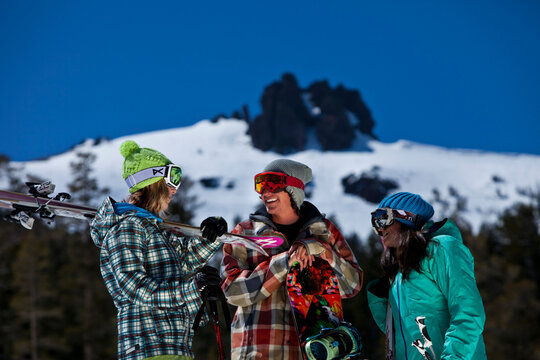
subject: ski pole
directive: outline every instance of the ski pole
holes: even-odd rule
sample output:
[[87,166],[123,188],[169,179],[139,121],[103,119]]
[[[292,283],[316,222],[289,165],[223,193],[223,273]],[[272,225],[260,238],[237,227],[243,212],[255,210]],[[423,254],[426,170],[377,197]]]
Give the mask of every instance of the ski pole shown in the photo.
[[[423,340],[423,345],[420,341],[420,339],[418,339],[411,344],[423,355],[426,360],[437,360],[437,358],[432,347],[432,342],[427,331],[427,328],[425,324],[425,316],[418,316],[415,320],[418,326]],[[431,353],[431,355],[425,351],[428,349]]]
[[215,332],[217,341],[219,357],[220,360],[225,360],[225,352],[223,346],[221,334],[220,329],[220,325],[218,313],[217,309],[217,305],[215,300],[209,300],[208,302],[210,306],[211,313],[213,325]]
[[424,360],[434,360],[430,357],[432,356],[429,354],[421,343],[420,339],[416,339],[418,340],[413,341],[412,346],[414,346],[420,353],[423,356]]

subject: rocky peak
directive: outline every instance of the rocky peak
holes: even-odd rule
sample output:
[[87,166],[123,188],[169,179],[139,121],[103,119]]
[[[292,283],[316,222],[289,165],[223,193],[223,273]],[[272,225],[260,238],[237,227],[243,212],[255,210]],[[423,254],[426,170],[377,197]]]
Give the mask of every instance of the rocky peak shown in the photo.
[[260,101],[262,109],[262,114],[256,116],[250,124],[248,132],[251,137],[254,146],[264,151],[272,150],[281,153],[290,153],[307,149],[309,136],[315,136],[322,150],[348,150],[359,132],[372,138],[376,138],[372,131],[375,124],[368,109],[357,90],[349,90],[342,85],[332,88],[326,80],[314,82],[305,89],[300,88],[294,75],[286,73],[282,78],[266,87]]

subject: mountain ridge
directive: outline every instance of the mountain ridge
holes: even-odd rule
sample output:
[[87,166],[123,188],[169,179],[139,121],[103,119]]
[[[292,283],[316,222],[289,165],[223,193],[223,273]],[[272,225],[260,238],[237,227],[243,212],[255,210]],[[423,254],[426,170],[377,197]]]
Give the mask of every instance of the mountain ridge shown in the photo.
[[[378,198],[394,191],[409,191],[418,193],[435,206],[435,220],[451,215],[458,211],[477,231],[482,223],[495,221],[496,215],[516,202],[529,202],[528,194],[540,191],[540,156],[525,154],[502,154],[476,150],[455,150],[403,140],[387,144],[373,139],[363,142],[368,151],[326,151],[311,149],[286,155],[254,148],[247,132],[248,125],[244,120],[230,119],[216,122],[204,120],[191,126],[131,135],[97,142],[90,138],[67,152],[42,160],[11,163],[19,169],[19,178],[24,179],[31,175],[55,182],[59,191],[66,191],[71,178],[69,163],[75,161],[77,151],[95,153],[94,175],[102,187],[108,187],[113,198],[121,201],[127,194],[127,188],[121,177],[122,158],[119,152],[120,143],[128,139],[136,141],[140,146],[157,149],[181,166],[185,175],[195,182],[188,194],[196,196],[200,206],[196,211],[194,225],[209,215],[222,215],[232,228],[234,220],[246,218],[261,203],[253,188],[253,176],[262,170],[266,164],[277,158],[285,157],[305,163],[313,169],[313,182],[307,186],[308,197],[323,213],[335,220],[345,235],[356,233],[363,239],[370,234],[369,213],[377,207]],[[365,192],[374,193],[371,189],[379,187],[381,180],[396,184],[386,189],[382,188],[377,198],[366,198]],[[352,191],[346,192],[347,182],[365,191]],[[3,188],[7,187],[5,175],[0,182]],[[90,205],[99,205],[100,200]]]

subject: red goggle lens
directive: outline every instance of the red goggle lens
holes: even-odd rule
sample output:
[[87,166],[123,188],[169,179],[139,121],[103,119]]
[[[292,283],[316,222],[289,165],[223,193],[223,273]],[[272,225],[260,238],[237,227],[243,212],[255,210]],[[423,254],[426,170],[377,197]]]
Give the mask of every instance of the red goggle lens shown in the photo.
[[255,184],[255,191],[258,193],[262,193],[263,189],[266,188],[270,191],[274,192],[279,189],[282,189],[288,186],[291,186],[299,188],[303,190],[304,186],[303,182],[299,179],[294,177],[288,176],[284,174],[272,172],[267,172],[265,173],[261,173],[256,175],[254,180]]

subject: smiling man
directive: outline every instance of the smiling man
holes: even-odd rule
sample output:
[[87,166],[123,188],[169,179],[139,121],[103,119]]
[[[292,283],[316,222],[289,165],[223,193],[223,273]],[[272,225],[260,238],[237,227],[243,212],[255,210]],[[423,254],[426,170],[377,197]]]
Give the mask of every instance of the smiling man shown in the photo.
[[260,194],[263,206],[260,210],[250,215],[249,220],[239,223],[232,232],[247,235],[282,235],[286,240],[281,247],[267,249],[268,256],[263,256],[242,246],[224,245],[223,267],[225,279],[222,287],[230,303],[238,307],[235,316],[232,327],[232,359],[302,359],[292,311],[289,301],[285,282],[289,268],[297,261],[302,269],[311,265],[316,256],[327,261],[338,276],[341,297],[346,298],[356,295],[360,290],[362,283],[362,272],[348,245],[335,225],[323,216],[314,205],[305,200],[304,186],[312,179],[312,172],[309,167],[301,163],[287,159],[278,159],[267,165],[262,173],[255,175],[255,191]]

